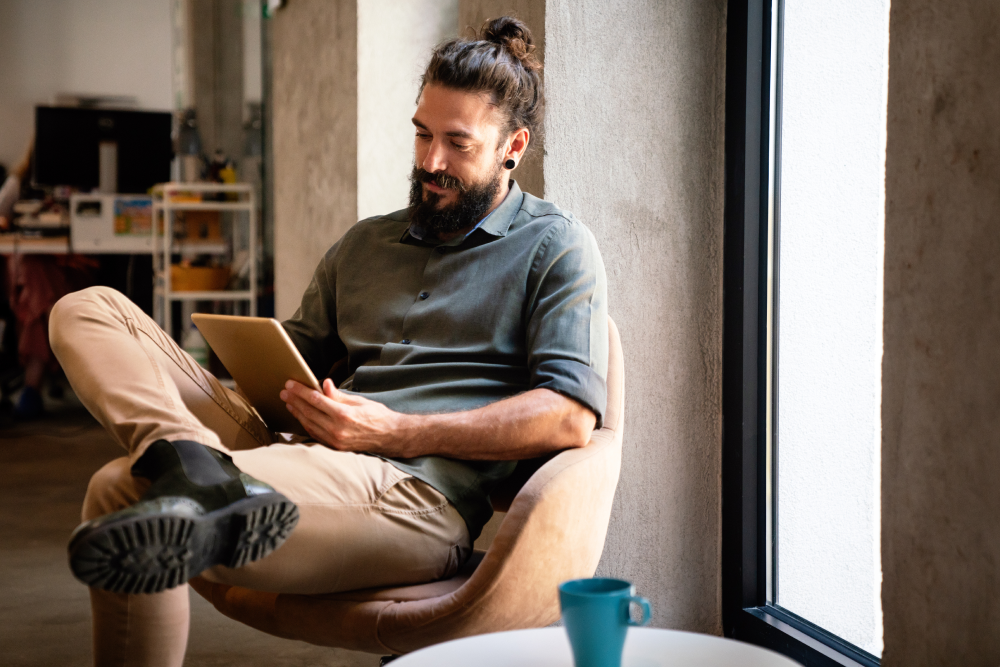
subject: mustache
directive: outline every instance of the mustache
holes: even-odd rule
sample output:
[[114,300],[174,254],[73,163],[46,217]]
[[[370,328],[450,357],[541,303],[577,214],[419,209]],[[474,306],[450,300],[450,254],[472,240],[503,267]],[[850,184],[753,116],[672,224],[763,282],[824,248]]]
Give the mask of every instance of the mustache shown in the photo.
[[461,192],[465,192],[466,188],[462,181],[455,177],[442,172],[434,173],[429,172],[415,165],[410,179],[420,182],[433,184],[446,189],[452,189]]

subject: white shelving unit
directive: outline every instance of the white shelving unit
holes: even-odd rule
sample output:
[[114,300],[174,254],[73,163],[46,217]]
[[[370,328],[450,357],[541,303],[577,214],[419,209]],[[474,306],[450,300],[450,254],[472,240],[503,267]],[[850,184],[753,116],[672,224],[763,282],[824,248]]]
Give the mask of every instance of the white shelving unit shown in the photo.
[[[166,183],[155,186],[152,191],[153,201],[152,250],[154,274],[154,318],[168,334],[173,334],[172,307],[173,302],[213,301],[248,302],[249,315],[256,316],[257,285],[257,213],[252,184],[183,183]],[[249,264],[248,290],[178,291],[173,289],[170,269],[174,255],[214,254],[228,256],[231,262],[236,254],[240,240],[245,247]],[[234,213],[228,238],[199,240],[174,238],[174,229],[178,211],[226,211]],[[236,196],[236,201],[203,201],[205,195],[219,195]],[[245,226],[246,237],[241,234],[240,225]]]

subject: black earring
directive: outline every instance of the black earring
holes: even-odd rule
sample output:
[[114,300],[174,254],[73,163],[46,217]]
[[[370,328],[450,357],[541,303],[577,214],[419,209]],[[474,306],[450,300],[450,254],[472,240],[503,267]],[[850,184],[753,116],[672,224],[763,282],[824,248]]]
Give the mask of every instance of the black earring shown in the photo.
[[514,160],[512,159],[508,159],[504,164],[505,168],[509,170],[513,170],[515,168],[516,164]]

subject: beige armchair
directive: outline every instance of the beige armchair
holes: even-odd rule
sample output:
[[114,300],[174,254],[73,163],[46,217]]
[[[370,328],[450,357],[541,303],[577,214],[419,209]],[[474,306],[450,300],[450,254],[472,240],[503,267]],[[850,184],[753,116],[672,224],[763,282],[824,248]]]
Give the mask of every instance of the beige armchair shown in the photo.
[[313,596],[265,593],[195,579],[190,583],[223,614],[272,635],[323,645],[376,653],[402,654],[444,641],[477,634],[550,625],[559,618],[557,584],[565,580],[593,576],[603,549],[614,495],[620,472],[624,400],[622,351],[617,326],[609,319],[610,352],[608,374],[608,404],[602,429],[595,431],[588,447],[564,451],[546,459],[520,463],[514,476],[492,495],[495,509],[507,512],[488,551],[476,551],[468,563],[451,579],[420,585]]

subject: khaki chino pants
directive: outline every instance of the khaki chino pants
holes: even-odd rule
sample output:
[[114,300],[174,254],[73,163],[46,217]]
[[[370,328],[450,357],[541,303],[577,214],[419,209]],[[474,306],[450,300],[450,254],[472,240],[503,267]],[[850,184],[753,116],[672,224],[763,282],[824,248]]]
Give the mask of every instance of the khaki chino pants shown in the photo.
[[[279,444],[245,400],[205,371],[148,317],[124,296],[112,289],[97,287],[67,295],[54,306],[50,318],[50,342],[73,388],[88,409],[129,454],[110,462],[92,477],[83,506],[84,521],[133,505],[150,483],[130,475],[130,466],[154,440],[193,440],[229,453],[240,470],[268,483],[297,504],[300,510],[300,523],[284,545],[268,557],[238,569],[215,567],[201,575],[210,580],[262,591],[313,594],[430,581],[451,576],[472,551],[466,525],[454,507],[439,492],[377,457],[337,451],[318,444]],[[91,590],[96,665],[180,666],[183,661],[189,626],[189,588],[185,585],[154,595],[127,595]]]

